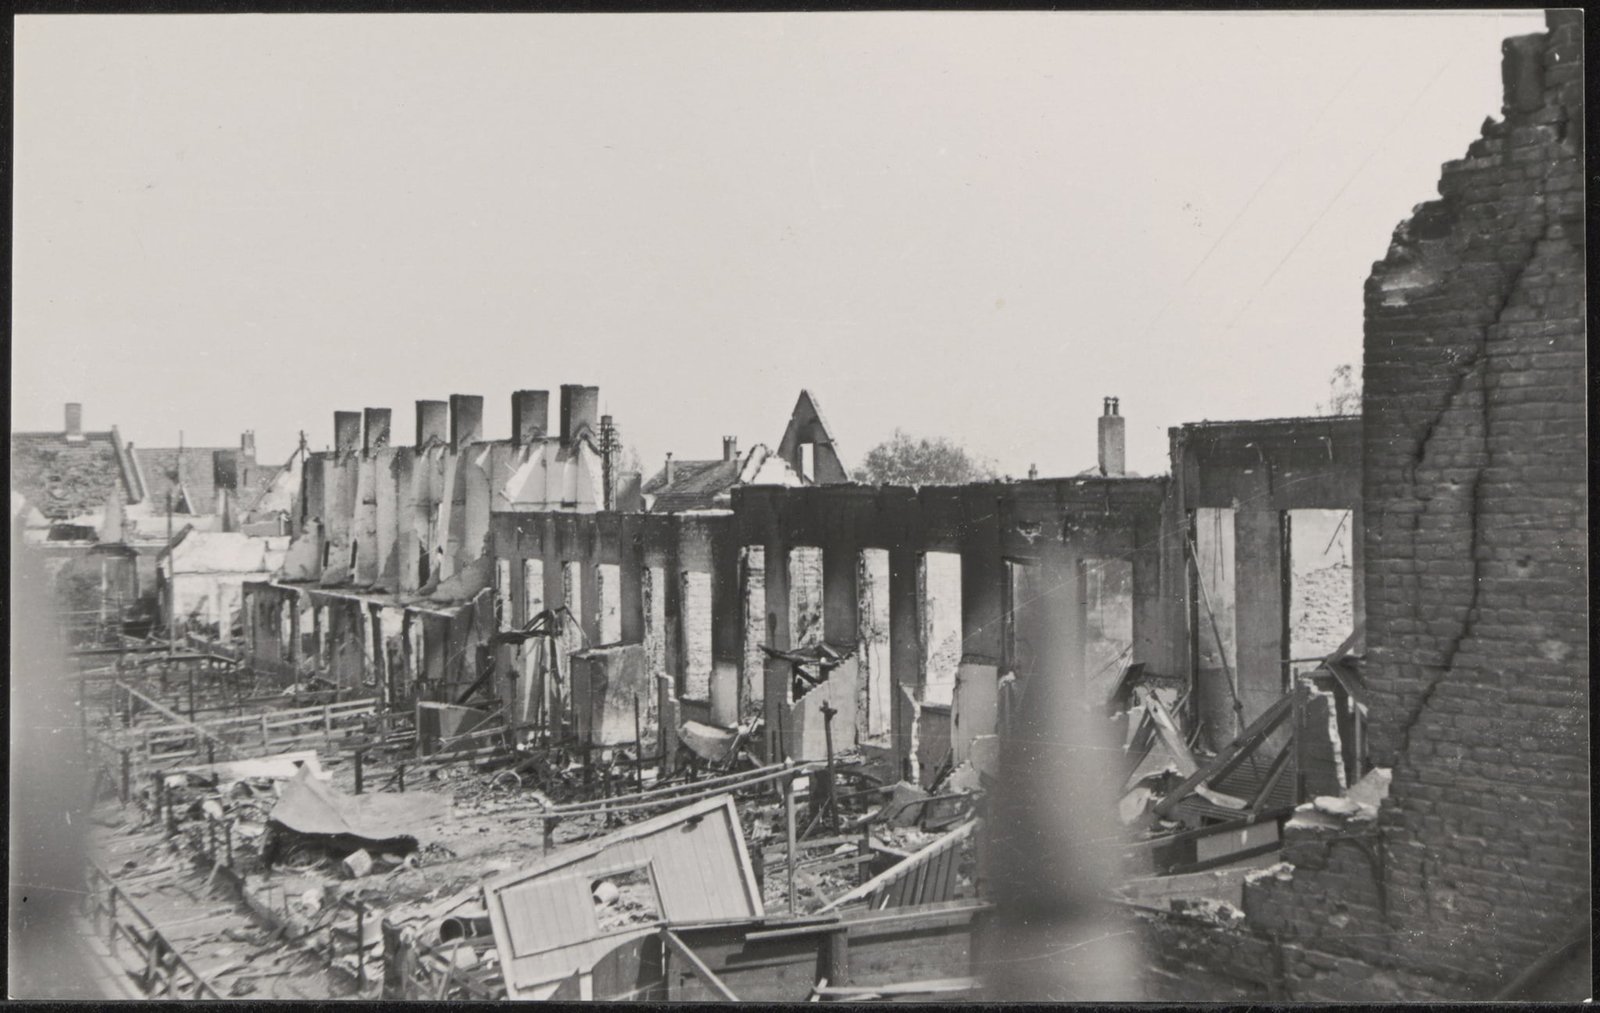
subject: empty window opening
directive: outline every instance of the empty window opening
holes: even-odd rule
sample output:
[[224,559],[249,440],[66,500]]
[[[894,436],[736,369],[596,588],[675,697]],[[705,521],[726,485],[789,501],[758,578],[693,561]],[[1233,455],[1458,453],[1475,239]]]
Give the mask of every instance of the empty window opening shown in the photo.
[[958,553],[928,552],[923,555],[919,572],[919,596],[923,651],[924,701],[947,705],[952,702],[954,684],[963,653],[963,635],[961,609],[961,559]]
[[1197,692],[1194,704],[1208,744],[1218,749],[1244,729],[1234,707],[1237,688],[1235,511],[1230,508],[1198,508],[1192,514],[1192,562],[1187,578],[1190,594],[1191,661],[1195,675]]
[[581,563],[565,561],[562,565],[563,597],[564,612],[562,616],[562,649],[570,660],[570,655],[584,648],[583,632],[580,625],[583,576]]
[[530,621],[544,610],[544,570],[542,558],[523,560],[524,588],[524,621]]
[[1289,511],[1288,529],[1290,566],[1289,637],[1288,651],[1294,673],[1305,673],[1315,668],[1321,659],[1339,647],[1354,630],[1354,577],[1352,553],[1351,511],[1345,510],[1302,509]]
[[322,669],[326,670],[331,669],[333,642],[331,627],[331,609],[325,605],[317,609],[318,654],[319,662]]
[[1006,595],[1004,641],[1004,668],[1025,678],[1035,672],[1042,643],[1045,602],[1041,580],[1042,567],[1035,561],[1006,560]]
[[823,550],[816,547],[801,546],[790,549],[788,563],[791,648],[800,648],[821,644],[823,640]]
[[407,621],[406,636],[409,649],[407,659],[408,665],[407,678],[412,685],[425,677],[425,625],[420,614],[413,613]]
[[815,443],[809,443],[800,444],[800,467],[801,477],[809,482],[815,481]]
[[1224,667],[1236,672],[1235,613],[1235,554],[1234,511],[1230,508],[1201,508],[1194,512],[1194,554],[1196,575],[1198,620],[1195,630],[1201,672],[1220,671]]
[[622,640],[621,607],[620,597],[621,585],[620,566],[616,564],[599,564],[596,575],[599,610],[599,639],[601,644],[616,644]]
[[1084,660],[1087,700],[1102,700],[1108,695],[1123,670],[1132,660],[1133,623],[1132,565],[1130,560],[1115,558],[1087,558],[1081,561],[1085,625]]
[[358,552],[358,540],[352,540],[348,566],[351,574],[354,575],[356,568],[356,564]]
[[659,567],[652,567],[644,570],[642,587],[645,616],[645,641],[647,661],[652,677],[666,674],[666,649],[665,570]]
[[361,647],[361,681],[365,686],[377,687],[380,656],[377,651],[377,622],[369,608],[358,608],[356,626],[360,635]]
[[743,549],[741,561],[745,633],[740,696],[743,708],[741,718],[747,720],[761,713],[764,696],[765,657],[760,645],[768,642],[766,622],[765,565],[764,546],[748,546]]
[[290,660],[294,653],[295,646],[293,642],[294,634],[293,615],[288,608],[283,607],[284,603],[280,599],[279,608],[281,658],[286,661]]
[[867,734],[871,737],[887,736],[891,729],[891,693],[889,601],[889,552],[882,549],[866,549],[861,552],[858,581],[859,597],[858,609],[860,637],[860,667],[866,698]]
[[419,586],[427,583],[429,576],[429,559],[427,545],[423,544],[418,546],[418,554],[416,563],[417,569],[417,581]]
[[683,695],[695,701],[708,701],[710,697],[710,685],[713,666],[712,655],[713,631],[711,574],[691,571],[682,574],[682,594],[681,601],[684,656]]
[[495,601],[497,620],[497,628],[503,630],[512,628],[514,621],[512,590],[512,571],[511,560],[501,559],[496,562],[496,573]]
[[663,919],[659,895],[650,864],[642,866],[597,877],[590,881],[590,890],[599,930],[606,934],[662,923]]
[[297,610],[299,643],[295,646],[294,659],[315,659],[320,651],[320,640],[318,636],[318,627],[314,609],[308,596],[300,595],[294,606]]

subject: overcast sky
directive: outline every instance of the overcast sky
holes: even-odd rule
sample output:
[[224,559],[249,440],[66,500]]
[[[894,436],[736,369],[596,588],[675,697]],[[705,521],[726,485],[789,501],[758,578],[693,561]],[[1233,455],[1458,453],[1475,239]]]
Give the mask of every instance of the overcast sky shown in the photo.
[[285,458],[303,428],[315,449],[331,443],[334,410],[394,407],[397,443],[411,441],[415,399],[484,394],[488,437],[508,435],[510,391],[590,382],[651,471],[669,449],[682,458],[719,457],[722,434],[775,444],[800,388],[816,393],[848,465],[895,428],[955,438],[1011,473],[1071,474],[1093,464],[1101,396],[1118,395],[1128,423],[1129,467],[1147,474],[1166,471],[1166,428],[1188,421],[1311,414],[1337,365],[1361,361],[1362,282],[1413,205],[1435,196],[1440,163],[1463,155],[1487,115],[1500,115],[1500,40],[1543,29],[1539,13],[1196,15],[993,12],[918,14],[48,16],[16,19],[13,427],[59,429],[63,401],[84,401],[87,428],[117,426],[135,445],[229,445],[250,428],[265,460]]

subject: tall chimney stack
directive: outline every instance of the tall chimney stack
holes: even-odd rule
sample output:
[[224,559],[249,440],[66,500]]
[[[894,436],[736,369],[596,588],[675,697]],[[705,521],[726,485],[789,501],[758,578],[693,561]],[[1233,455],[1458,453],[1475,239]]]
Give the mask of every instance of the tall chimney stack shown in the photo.
[[519,446],[527,446],[541,439],[549,432],[549,390],[520,390],[512,393],[513,442]]
[[675,472],[673,457],[672,452],[666,453],[665,470],[666,486],[671,486],[674,480]]
[[723,439],[723,458],[724,462],[737,460],[738,455],[737,440],[737,436],[725,436]]
[[483,397],[475,395],[462,395],[452,394],[450,398],[450,444],[459,452],[482,438]]
[[342,454],[355,452],[360,448],[362,428],[362,413],[355,411],[336,411],[334,423],[335,427],[334,447],[335,453]]
[[83,439],[82,426],[82,403],[65,403],[65,435],[68,440],[74,441]]
[[389,446],[391,441],[391,428],[392,414],[389,408],[366,408],[364,412],[363,452],[369,453]]
[[1103,402],[1103,413],[1098,422],[1099,470],[1102,475],[1109,477],[1122,477],[1125,473],[1125,419],[1120,415],[1119,398],[1107,396]]
[[256,458],[256,444],[254,430],[247,430],[242,433],[240,441],[240,455],[244,462],[254,465]]
[[449,419],[449,409],[446,401],[432,400],[417,400],[416,405],[416,428],[415,441],[418,448],[423,447],[431,441],[436,440],[442,443],[448,439]]
[[598,424],[599,410],[599,387],[579,384],[563,384],[560,389],[561,441],[569,445],[582,429],[587,428],[593,435]]

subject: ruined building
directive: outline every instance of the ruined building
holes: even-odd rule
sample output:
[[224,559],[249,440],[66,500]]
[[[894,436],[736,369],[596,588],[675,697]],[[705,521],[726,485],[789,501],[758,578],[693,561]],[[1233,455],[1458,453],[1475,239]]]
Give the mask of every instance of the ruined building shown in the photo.
[[1582,12],[1549,12],[1548,32],[1505,41],[1503,119],[1487,121],[1463,158],[1444,165],[1437,199],[1418,205],[1367,282],[1362,443],[1366,647],[1371,762],[1393,770],[1392,786],[1376,822],[1287,840],[1284,855],[1296,871],[1245,893],[1250,922],[1280,945],[1293,998],[1489,998],[1524,971],[1577,941],[1585,980],[1591,924],[1585,353]]
[[[561,632],[574,726],[586,742],[634,741],[632,700],[670,760],[679,739],[754,729],[765,762],[859,749],[926,787],[965,767],[986,774],[1034,679],[1045,679],[1085,708],[1103,708],[1131,682],[1173,715],[1174,735],[1213,754],[1208,790],[1157,803],[1200,836],[1217,826],[1281,862],[1244,879],[1235,924],[1139,913],[1154,998],[1265,1000],[1490,998],[1589,929],[1582,118],[1580,15],[1551,13],[1548,33],[1506,42],[1504,116],[1442,173],[1440,199],[1419,206],[1367,283],[1362,415],[1185,424],[1170,429],[1170,475],[1128,476],[1122,459],[1120,410],[1103,405],[1099,467],[1078,477],[907,488],[850,484],[809,396],[775,454],[799,483],[749,475],[732,443],[719,461],[670,464],[641,490],[652,509],[603,510],[593,387],[563,386],[559,428],[547,431],[544,393],[516,394],[510,440],[485,441],[478,398],[419,403],[416,447],[390,447],[387,411],[337,414],[335,451],[307,459],[294,543],[281,576],[246,586],[247,639],[254,664],[374,689],[391,709],[460,703],[478,689],[525,718],[536,657],[519,638],[549,612],[571,616]],[[1223,762],[1253,728],[1263,763]],[[795,675],[809,658],[827,671],[809,684]],[[1039,644],[1065,645],[1043,671]]]

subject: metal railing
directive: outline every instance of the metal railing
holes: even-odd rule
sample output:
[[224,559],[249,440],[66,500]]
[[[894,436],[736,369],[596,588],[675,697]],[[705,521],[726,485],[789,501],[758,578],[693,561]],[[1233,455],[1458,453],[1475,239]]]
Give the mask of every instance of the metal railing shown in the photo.
[[131,955],[141,970],[133,972],[140,990],[150,998],[221,1000],[221,996],[206,979],[190,965],[112,877],[96,864],[90,863],[87,877],[87,904],[90,920],[98,935],[106,939],[112,958],[124,967],[123,945],[131,946]]

